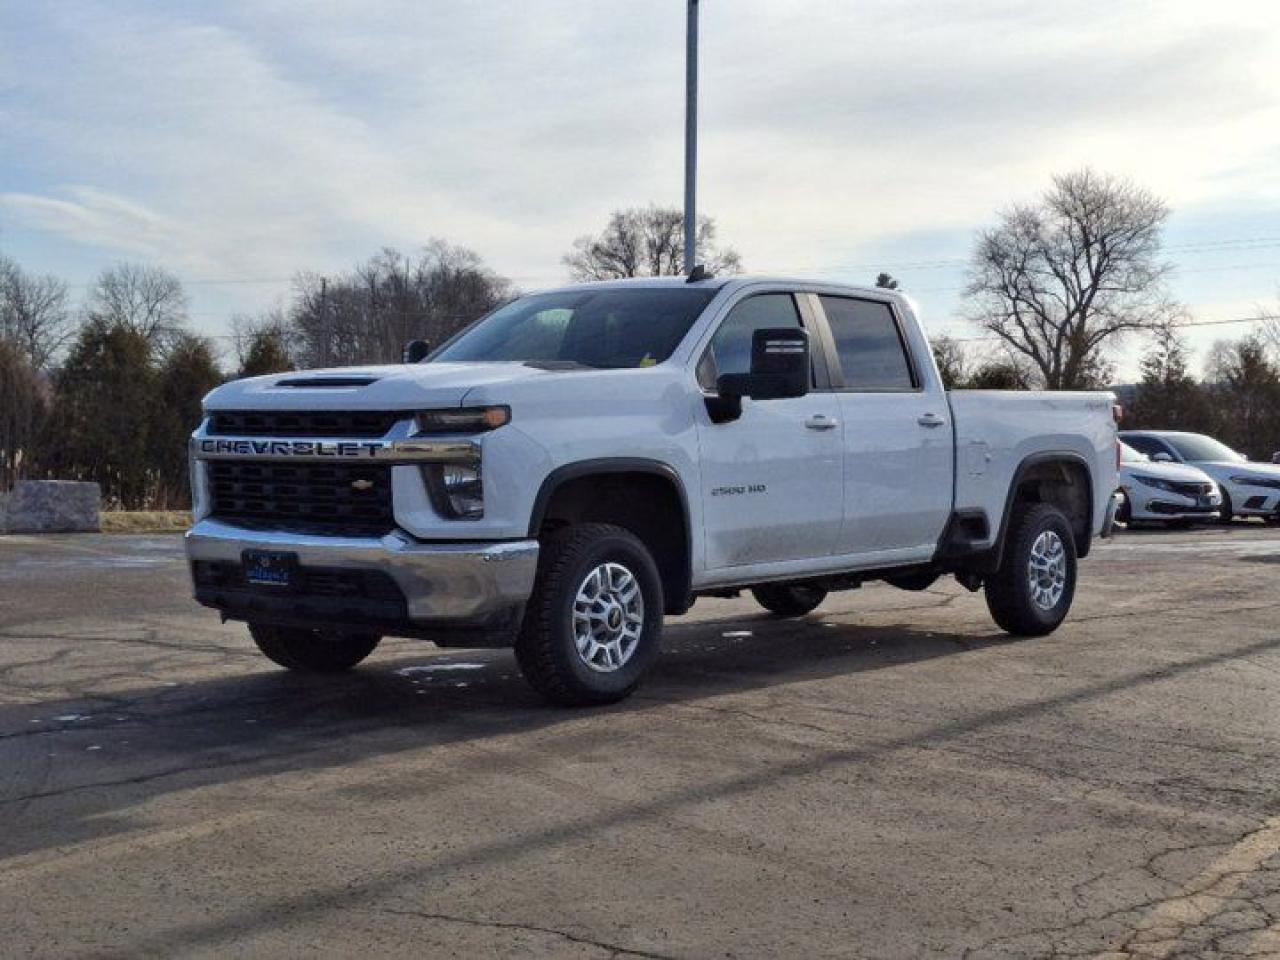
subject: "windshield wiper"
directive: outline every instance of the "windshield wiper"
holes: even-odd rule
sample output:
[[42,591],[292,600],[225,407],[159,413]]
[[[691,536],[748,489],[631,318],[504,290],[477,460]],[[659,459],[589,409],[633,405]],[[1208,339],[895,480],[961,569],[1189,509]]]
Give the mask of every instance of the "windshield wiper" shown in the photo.
[[574,360],[529,360],[524,362],[525,366],[537,369],[548,370],[593,370],[602,368]]

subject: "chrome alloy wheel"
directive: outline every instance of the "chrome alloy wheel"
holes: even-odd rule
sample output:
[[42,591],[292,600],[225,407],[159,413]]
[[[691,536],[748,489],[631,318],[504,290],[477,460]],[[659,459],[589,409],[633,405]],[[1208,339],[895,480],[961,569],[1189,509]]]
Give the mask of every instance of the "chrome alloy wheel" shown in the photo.
[[595,567],[582,582],[575,597],[573,609],[573,631],[577,651],[584,664],[594,670],[606,673],[617,671],[629,661],[638,647],[644,624],[644,602],[639,584],[632,572],[619,563],[608,562]]
[[1051,610],[1059,603],[1065,590],[1067,575],[1067,556],[1065,546],[1059,535],[1050,529],[1039,534],[1032,547],[1028,563],[1028,573],[1031,596],[1036,606],[1044,610]]

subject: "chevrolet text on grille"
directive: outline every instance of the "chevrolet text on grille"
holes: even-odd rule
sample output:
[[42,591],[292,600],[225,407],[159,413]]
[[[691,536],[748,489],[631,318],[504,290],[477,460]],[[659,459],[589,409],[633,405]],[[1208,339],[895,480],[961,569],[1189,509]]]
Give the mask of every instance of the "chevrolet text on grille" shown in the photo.
[[298,461],[349,460],[376,461],[382,463],[457,463],[479,461],[480,445],[471,441],[449,441],[393,440],[389,441],[232,438],[196,438],[191,441],[192,458],[203,460],[268,459]]

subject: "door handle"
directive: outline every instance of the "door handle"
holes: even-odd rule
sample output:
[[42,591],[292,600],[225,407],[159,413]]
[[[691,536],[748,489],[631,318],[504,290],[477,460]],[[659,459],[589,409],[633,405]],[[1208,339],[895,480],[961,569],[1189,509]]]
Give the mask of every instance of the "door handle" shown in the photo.
[[916,419],[919,425],[932,428],[944,425],[946,422],[944,418],[930,412],[922,415]]
[[809,417],[805,422],[806,428],[814,430],[826,430],[833,429],[838,426],[839,421],[829,418],[824,415],[819,414]]

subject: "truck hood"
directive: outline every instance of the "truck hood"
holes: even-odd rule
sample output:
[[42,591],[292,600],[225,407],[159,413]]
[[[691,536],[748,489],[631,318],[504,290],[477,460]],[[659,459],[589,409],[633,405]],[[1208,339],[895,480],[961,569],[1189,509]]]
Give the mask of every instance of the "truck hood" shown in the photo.
[[481,362],[449,363],[435,362],[427,364],[404,364],[324,369],[276,374],[234,381],[219,387],[205,397],[206,410],[402,410],[459,407],[469,390],[540,378],[574,375],[573,371],[550,371],[527,366],[520,362]]

